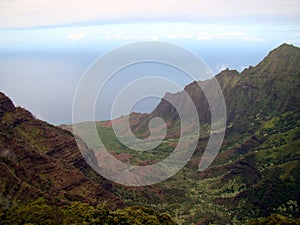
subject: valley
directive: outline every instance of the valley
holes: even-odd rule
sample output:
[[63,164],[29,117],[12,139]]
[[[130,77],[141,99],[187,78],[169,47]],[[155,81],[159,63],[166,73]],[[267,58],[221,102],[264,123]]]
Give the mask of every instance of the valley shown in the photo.
[[[149,224],[175,224],[246,224],[257,218],[264,218],[290,220],[295,224],[299,224],[300,212],[300,80],[300,48],[286,44],[282,44],[267,55],[258,65],[247,68],[240,73],[235,70],[226,69],[216,75],[226,101],[227,121],[225,137],[220,151],[210,167],[203,171],[199,171],[199,164],[210,135],[210,110],[204,94],[195,82],[188,85],[184,89],[191,97],[199,114],[200,134],[196,150],[187,165],[174,176],[160,183],[142,187],[130,187],[114,183],[98,175],[84,159],[76,144],[72,131],[72,125],[53,126],[35,118],[29,111],[15,106],[8,97],[0,92],[0,175],[0,200],[2,211],[0,216],[4,220],[9,218],[9,209],[33,202],[42,197],[56,206],[69,205],[79,202],[95,207],[103,207],[104,202],[111,211],[124,209],[129,216],[131,208],[140,205],[142,211],[147,213],[147,207],[154,209],[157,221]],[[129,115],[131,128],[136,137],[145,138],[149,136],[149,121],[155,117],[162,117],[167,125],[168,130],[165,138],[159,146],[146,152],[133,151],[121,143],[115,135],[110,121],[97,121],[96,126],[99,136],[106,147],[115,158],[129,164],[142,166],[156,163],[169,156],[179,142],[181,127],[177,111],[163,98],[154,111],[149,114],[133,113]],[[99,156],[92,139],[88,144],[81,142],[90,161],[96,165]],[[172,98],[182,102],[182,94],[169,94]],[[166,213],[166,220],[160,219],[160,213]],[[87,128],[84,133],[88,137],[91,131]],[[204,85],[209,85],[210,80],[200,82]],[[117,220],[110,224],[119,224]],[[133,222],[132,218],[127,220]]]

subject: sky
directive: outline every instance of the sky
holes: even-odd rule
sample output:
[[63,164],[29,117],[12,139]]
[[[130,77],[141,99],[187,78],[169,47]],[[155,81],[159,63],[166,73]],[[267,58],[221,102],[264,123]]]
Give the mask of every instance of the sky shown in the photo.
[[[285,42],[300,47],[300,0],[265,0],[240,1],[234,0],[187,0],[183,1],[169,0],[162,1],[154,0],[148,1],[140,0],[107,1],[99,0],[71,1],[67,0],[53,1],[25,0],[0,1],[0,91],[8,95],[16,104],[29,110],[37,117],[53,124],[71,123],[73,98],[77,87],[84,73],[93,62],[107,52],[129,43],[141,41],[162,41],[175,44],[187,49],[201,58],[215,74],[226,68],[241,70],[251,65],[255,65],[259,62],[273,49]],[[182,88],[191,81],[186,75],[175,69],[162,65],[145,64],[127,68],[116,75],[120,80],[115,79],[103,94],[106,102],[104,108],[102,103],[97,106],[98,120],[109,119],[108,105],[112,100],[113,93],[122,88],[121,84],[128,83],[144,71],[152,75],[161,75],[173,80]],[[160,99],[155,100],[142,103],[135,110],[142,112],[150,112]]]

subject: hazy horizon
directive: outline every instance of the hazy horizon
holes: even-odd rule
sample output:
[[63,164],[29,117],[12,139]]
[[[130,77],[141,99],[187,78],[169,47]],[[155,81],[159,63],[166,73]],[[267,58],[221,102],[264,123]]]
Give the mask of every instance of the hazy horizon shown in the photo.
[[[36,0],[0,2],[0,90],[10,97],[18,105],[30,110],[36,117],[54,124],[71,123],[72,119],[72,104],[77,85],[87,68],[99,57],[113,49],[133,42],[154,40],[176,44],[190,51],[202,59],[209,67],[214,75],[227,68],[241,71],[245,68],[256,65],[273,49],[284,43],[292,44],[296,46],[300,46],[300,2],[291,0],[288,5],[283,0],[271,1],[265,1],[239,2],[232,0],[222,3],[214,1],[205,1],[199,2],[191,0],[183,3],[179,1],[153,2],[149,5],[134,1],[118,3],[112,1],[104,6],[98,1],[78,1],[70,3],[66,0],[62,2],[54,1],[42,3]],[[155,65],[145,65],[144,70],[140,68],[133,69],[128,68],[123,71],[123,80],[116,80],[106,94],[108,105],[111,100],[112,92],[120,88],[124,79],[128,81],[140,73],[149,71],[150,75],[162,76],[176,81],[181,88],[192,81],[174,69]],[[160,100],[156,99],[139,105],[136,110],[140,112],[150,112]],[[109,119],[109,114],[103,106],[99,106],[96,119],[101,120]],[[211,78],[204,75],[203,79]]]

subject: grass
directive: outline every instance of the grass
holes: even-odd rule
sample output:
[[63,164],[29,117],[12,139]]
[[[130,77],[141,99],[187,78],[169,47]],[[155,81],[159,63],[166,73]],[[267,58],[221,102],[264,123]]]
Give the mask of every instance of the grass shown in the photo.
[[[221,173],[217,172],[211,174],[205,178],[201,178],[200,173],[195,166],[189,165],[185,167],[175,175],[165,181],[150,187],[145,187],[139,191],[135,189],[131,190],[122,186],[115,185],[116,193],[123,198],[127,205],[141,205],[150,206],[158,210],[162,210],[167,212],[174,218],[178,224],[190,224],[204,219],[210,223],[234,223],[238,224],[243,223],[254,216],[260,215],[260,208],[247,202],[247,199],[243,198],[235,198],[245,191],[252,190],[251,184],[246,183],[242,176],[246,175],[247,171],[242,168],[238,168],[246,174],[238,175],[223,179],[237,164],[240,160],[246,161],[253,166],[262,174],[274,174],[279,177],[275,182],[281,182],[277,188],[279,192],[283,190],[285,186],[284,182],[288,180],[289,185],[296,182],[296,178],[295,171],[299,170],[300,148],[300,128],[299,123],[300,113],[296,112],[288,112],[281,115],[270,117],[265,121],[266,117],[263,115],[258,115],[254,118],[255,124],[255,133],[244,133],[242,137],[239,132],[232,131],[226,136],[219,154],[224,156],[218,159],[217,158],[210,168],[220,168]],[[128,163],[136,165],[143,161],[151,163],[162,160],[172,153],[178,141],[177,138],[166,139],[155,149],[144,152],[133,151],[121,143],[115,135],[111,127],[103,126],[103,123],[97,123],[97,130],[102,141],[106,148],[115,155],[124,154],[130,154],[131,157]],[[201,125],[202,133],[197,149],[192,159],[201,157],[206,145],[209,131],[209,127],[206,123]],[[254,134],[260,141],[257,146],[252,148],[248,153],[238,154],[233,151],[242,145],[250,141]],[[255,189],[262,195],[264,194],[265,186],[272,183],[272,176],[261,179],[263,181],[256,184]],[[278,207],[284,203],[277,199],[271,205]],[[170,128],[170,132],[176,131],[181,124],[175,124]],[[142,137],[143,134],[135,133],[136,136]],[[292,198],[292,193],[285,193]],[[93,147],[93,142],[91,142],[89,147]],[[227,157],[226,153],[231,151],[231,153]],[[156,194],[157,191],[162,194]]]

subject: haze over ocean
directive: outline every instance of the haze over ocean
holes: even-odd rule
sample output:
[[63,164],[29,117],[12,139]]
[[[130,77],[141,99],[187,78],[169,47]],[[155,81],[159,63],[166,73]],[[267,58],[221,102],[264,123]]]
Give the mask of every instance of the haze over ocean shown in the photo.
[[[241,71],[250,65],[256,65],[271,50],[285,42],[300,46],[300,12],[300,1],[290,1],[288,5],[283,1],[254,1],[246,3],[239,3],[233,0],[226,3],[213,5],[214,1],[202,1],[202,5],[194,1],[186,1],[184,7],[180,1],[152,2],[156,7],[142,5],[137,1],[133,1],[135,7],[124,2],[100,8],[99,1],[76,1],[69,12],[67,0],[65,5],[59,1],[46,2],[42,7],[40,2],[36,0],[0,2],[0,91],[5,93],[18,105],[30,110],[37,117],[54,124],[70,123],[72,119],[72,109],[73,97],[78,83],[89,65],[102,55],[113,49],[132,42],[152,40],[165,41],[184,47],[201,58],[215,74],[226,68]],[[108,106],[113,92],[134,77],[146,71],[153,75],[164,76],[177,82],[181,88],[192,81],[182,72],[164,65],[145,64],[123,69],[119,75],[119,80],[112,81],[106,93]],[[144,112],[150,112],[160,99],[152,99],[137,106],[135,111]],[[109,113],[103,106],[97,105],[97,120],[109,120]],[[85,11],[79,9],[88,5]],[[167,13],[168,6],[172,9]],[[206,79],[211,77],[202,77]]]

